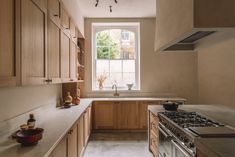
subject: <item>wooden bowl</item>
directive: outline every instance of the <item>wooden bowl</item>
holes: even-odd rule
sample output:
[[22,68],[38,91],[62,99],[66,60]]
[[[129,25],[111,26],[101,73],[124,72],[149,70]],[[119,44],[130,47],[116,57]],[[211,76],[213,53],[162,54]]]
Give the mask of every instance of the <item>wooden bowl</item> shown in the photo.
[[17,131],[15,135],[17,142],[22,144],[24,146],[28,146],[35,145],[39,142],[38,141],[42,139],[43,135],[44,129],[40,128],[35,128],[37,129],[30,129],[22,131],[22,130]]

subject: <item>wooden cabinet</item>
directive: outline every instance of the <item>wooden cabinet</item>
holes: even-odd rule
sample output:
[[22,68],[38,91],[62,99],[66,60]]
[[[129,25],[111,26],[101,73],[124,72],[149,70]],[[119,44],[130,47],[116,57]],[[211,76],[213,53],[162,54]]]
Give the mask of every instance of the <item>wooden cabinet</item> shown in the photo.
[[53,151],[51,155],[53,157],[67,157],[67,136],[63,138]]
[[60,4],[59,0],[48,0],[48,12],[49,16],[52,20],[58,24],[60,24]]
[[88,141],[90,135],[91,129],[91,107],[88,107],[84,114],[84,143],[86,144]]
[[72,19],[70,17],[70,33],[72,38],[76,38],[76,27]]
[[78,70],[77,63],[78,58],[77,57],[77,45],[73,42],[71,42],[70,53],[70,81],[77,81],[78,78],[77,77]]
[[67,143],[68,147],[68,157],[77,157],[78,155],[77,143],[78,141],[77,142],[78,138],[78,133],[77,135],[78,131],[77,124],[75,124],[68,133],[68,145]]
[[60,13],[61,17],[60,15],[61,23],[61,25],[63,29],[69,32],[70,26],[70,19],[68,14],[64,6],[64,5],[61,4],[60,7],[60,11],[61,15]]
[[60,62],[61,64],[60,57],[61,53],[60,52],[60,29],[54,21],[50,18],[48,18],[48,45],[47,43],[48,49],[48,76],[50,81],[51,79],[52,83],[60,83],[61,81],[61,71]]
[[126,102],[120,102],[117,106],[117,125],[118,129],[139,129],[139,115],[138,102],[134,101],[128,101]]
[[139,102],[138,106],[139,108],[139,127],[142,129],[147,129],[147,118],[148,108],[147,110],[148,106],[148,102]]
[[47,8],[45,0],[23,0],[21,5],[21,39],[22,71],[22,84],[24,85],[37,84],[44,84],[47,79],[47,50],[46,46],[47,40],[46,36],[47,32]]
[[77,147],[78,153],[78,157],[81,157],[83,153],[85,147],[84,136],[84,115],[82,115],[79,119],[77,124],[78,130],[77,140],[78,142]]
[[61,74],[62,80],[63,82],[67,82],[70,81],[70,40],[68,36],[64,33],[62,31],[61,36]]
[[116,107],[117,105],[113,102],[109,101],[106,101],[102,102],[95,102],[93,105],[93,129],[117,129],[116,122]]
[[16,57],[15,42],[15,8],[15,0],[1,0],[0,3],[0,87],[7,86],[13,86],[17,84],[16,71],[16,64],[15,60],[17,56]]
[[159,122],[159,121],[158,117],[153,114],[154,113],[149,112],[149,145],[150,149],[152,152],[154,156],[154,157],[158,157],[159,155],[158,150],[159,134],[158,128]]

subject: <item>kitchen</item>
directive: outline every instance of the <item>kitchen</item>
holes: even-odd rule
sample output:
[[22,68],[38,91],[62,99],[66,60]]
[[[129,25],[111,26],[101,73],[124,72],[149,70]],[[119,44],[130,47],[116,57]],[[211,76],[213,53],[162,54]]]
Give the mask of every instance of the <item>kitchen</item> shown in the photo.
[[[36,156],[63,157],[134,156],[139,157],[156,156],[181,156],[177,153],[178,147],[185,156],[215,156],[230,157],[234,156],[235,139],[233,135],[235,113],[234,115],[235,87],[234,81],[235,75],[234,68],[235,18],[233,8],[234,2],[230,0],[225,2],[219,1],[186,0],[174,1],[167,0],[127,1],[118,1],[55,0],[0,0],[0,8],[0,98],[1,102],[0,109],[0,156],[9,157],[21,156],[26,157]],[[191,117],[195,116],[194,112],[203,118],[215,122],[215,128],[224,129],[217,138],[214,133],[209,137],[192,136],[184,141],[193,140],[193,146],[188,150],[185,144],[179,144],[180,137],[175,136],[180,129],[180,135],[188,135],[189,131],[178,126],[182,125],[181,119],[178,125],[168,117],[161,104],[179,106],[178,112],[173,111],[169,113],[192,113]],[[42,139],[33,146],[21,146],[12,136],[17,131],[25,128],[19,128],[29,120],[29,114],[33,114],[36,121],[35,126],[44,130]],[[170,155],[164,152],[161,141],[164,133],[168,136]],[[71,106],[71,98],[68,94],[72,96],[73,104],[80,104]],[[24,127],[30,131],[28,123]],[[163,128],[169,126],[173,125],[176,127]],[[164,129],[162,135],[160,129]]]

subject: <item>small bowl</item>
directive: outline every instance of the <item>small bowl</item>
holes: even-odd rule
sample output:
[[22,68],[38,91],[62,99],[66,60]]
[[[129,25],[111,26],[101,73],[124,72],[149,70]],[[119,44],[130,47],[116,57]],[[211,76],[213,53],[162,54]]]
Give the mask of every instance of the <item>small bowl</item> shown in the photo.
[[39,142],[38,141],[42,139],[43,135],[44,129],[40,128],[35,128],[37,129],[30,129],[22,131],[20,130],[16,132],[15,137],[18,143],[21,143],[22,146],[28,146],[35,145]]
[[132,84],[126,84],[128,88],[128,90],[131,90],[133,86],[133,82]]

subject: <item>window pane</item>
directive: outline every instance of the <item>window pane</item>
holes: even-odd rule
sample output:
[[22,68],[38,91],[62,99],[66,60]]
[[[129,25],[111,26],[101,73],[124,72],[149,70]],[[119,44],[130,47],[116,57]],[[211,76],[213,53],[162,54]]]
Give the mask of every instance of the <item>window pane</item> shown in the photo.
[[110,35],[108,30],[104,31],[102,31],[97,33],[96,36],[96,45],[99,46],[109,46],[110,44]]
[[135,72],[135,60],[123,60],[123,72]]
[[109,59],[109,47],[97,47],[97,59]]
[[123,79],[126,85],[128,83],[133,83],[135,86],[135,73],[123,73]]
[[96,72],[99,73],[109,73],[109,60],[97,60],[96,63]]
[[122,71],[122,60],[110,60],[110,72],[117,72],[121,73]]
[[122,73],[110,73],[110,80],[111,84],[114,84],[115,83],[119,86],[123,84],[122,79]]

